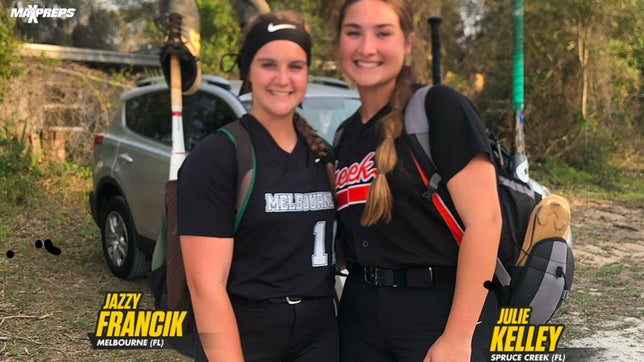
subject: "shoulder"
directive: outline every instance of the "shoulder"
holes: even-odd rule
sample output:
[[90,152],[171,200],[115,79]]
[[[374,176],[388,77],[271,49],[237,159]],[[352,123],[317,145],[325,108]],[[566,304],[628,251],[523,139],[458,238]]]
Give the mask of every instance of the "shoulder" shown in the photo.
[[430,88],[425,99],[425,108],[430,118],[450,118],[459,117],[479,119],[479,113],[474,104],[465,95],[453,88],[443,85],[437,85]]
[[476,111],[475,107],[469,99],[465,95],[453,88],[445,85],[431,85],[415,84],[412,86],[413,92],[409,105],[414,104],[414,108],[424,106],[428,113],[434,112],[443,113],[445,112],[450,113],[456,110],[460,110],[467,109],[468,111],[472,110]]
[[186,169],[191,169],[196,171],[202,169],[200,173],[217,165],[228,165],[236,161],[235,152],[235,146],[233,142],[224,132],[214,131],[195,145],[194,149],[189,152],[181,167],[181,171],[185,172]]
[[455,89],[445,85],[437,85],[430,87],[427,93],[427,102],[434,105],[448,104],[460,104],[465,103],[471,105],[470,100],[464,95],[460,92]]
[[234,150],[234,144],[232,140],[224,133],[219,131],[214,131],[197,144],[194,148],[189,154],[189,157],[201,157],[217,156],[217,152],[225,151],[230,149]]

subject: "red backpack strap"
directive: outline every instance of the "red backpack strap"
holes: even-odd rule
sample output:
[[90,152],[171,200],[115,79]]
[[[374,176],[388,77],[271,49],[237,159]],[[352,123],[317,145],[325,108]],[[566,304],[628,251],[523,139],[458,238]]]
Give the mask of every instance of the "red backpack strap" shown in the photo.
[[459,247],[462,240],[464,231],[462,227],[458,224],[457,220],[437,192],[438,184],[440,177],[436,172],[431,179],[428,179],[411,149],[409,151],[416,167],[427,189],[427,191],[422,195],[427,198],[431,197],[431,200],[448,227]]

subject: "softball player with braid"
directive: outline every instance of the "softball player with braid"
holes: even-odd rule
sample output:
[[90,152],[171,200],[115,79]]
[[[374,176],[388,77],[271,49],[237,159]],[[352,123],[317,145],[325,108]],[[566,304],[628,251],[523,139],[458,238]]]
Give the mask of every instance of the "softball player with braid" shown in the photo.
[[431,153],[445,186],[438,190],[450,209],[456,210],[465,228],[460,249],[432,202],[420,196],[425,187],[410,153],[410,140],[404,129],[404,110],[413,92],[414,79],[412,70],[405,62],[411,51],[414,37],[412,10],[404,0],[346,0],[341,10],[338,30],[340,63],[345,73],[357,86],[363,106],[343,124],[335,152],[337,157],[336,176],[339,228],[349,273],[339,306],[341,360],[349,362],[420,361],[482,361],[489,350],[491,332],[498,315],[495,293],[489,292],[483,284],[493,276],[501,228],[501,216],[494,169],[486,133],[476,110],[463,95],[445,86],[435,86],[429,90],[425,105],[430,124]]
[[210,135],[199,144],[183,164],[178,181],[178,202],[179,232],[187,279],[201,344],[196,351],[196,360],[231,361],[338,361],[338,332],[333,301],[335,260],[333,249],[336,213],[332,190],[334,174],[332,164],[323,162],[328,150],[308,123],[294,111],[305,95],[310,61],[310,41],[307,25],[291,12],[276,12],[260,15],[248,23],[239,60],[241,77],[253,92],[252,109],[239,120],[248,132],[256,155],[255,184],[239,227],[234,230],[237,168],[235,145],[221,132]]

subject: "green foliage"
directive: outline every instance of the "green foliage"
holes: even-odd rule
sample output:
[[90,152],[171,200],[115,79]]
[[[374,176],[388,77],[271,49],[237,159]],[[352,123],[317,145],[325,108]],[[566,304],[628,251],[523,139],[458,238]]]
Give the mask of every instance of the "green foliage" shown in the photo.
[[[76,200],[85,198],[87,191],[86,185],[91,184],[92,172],[90,168],[70,162],[46,161],[39,163],[33,157],[31,148],[26,137],[26,126],[19,132],[8,121],[0,130],[0,210],[24,210],[34,206],[37,200],[43,196],[43,192],[57,190],[56,197],[61,199],[61,204],[70,199]],[[4,226],[0,222],[0,236]]]
[[632,172],[626,172],[616,167],[607,167],[590,171],[577,168],[566,163],[563,159],[547,156],[539,162],[531,162],[530,167],[531,177],[552,190],[557,192],[570,193],[580,197],[617,201],[627,206],[640,207],[644,204],[644,179],[640,171]]
[[27,205],[32,205],[38,193],[38,182],[39,171],[34,165],[31,155],[29,146],[26,140],[26,124],[19,136],[13,127],[6,124],[0,131],[0,204],[7,204],[9,207]]
[[328,31],[328,25],[336,26],[333,24],[327,24],[329,20],[322,17],[322,11],[323,1],[297,0],[274,0],[268,2],[272,10],[291,10],[295,11],[301,15],[311,27],[312,55],[313,60],[310,71],[311,74],[324,74],[324,62],[335,61],[335,54],[333,51],[334,38],[335,34]]
[[[606,179],[610,179],[609,172],[602,172],[602,174],[597,174],[585,171],[579,170],[571,166],[560,159],[549,157],[545,157],[542,162],[536,163],[531,163],[531,173],[533,178],[537,179],[547,187],[569,189],[567,190],[584,189],[593,192],[601,192],[606,186]],[[603,181],[603,186],[599,181]]]
[[224,75],[226,77],[232,77],[221,70],[219,65],[221,59],[225,54],[238,52],[240,45],[240,29],[231,5],[229,0],[197,0],[201,22],[201,47],[200,54],[202,70],[203,73]]
[[[546,0],[525,2],[524,50],[525,54],[525,124],[526,144],[532,162],[544,163],[553,159],[566,167],[552,172],[562,172],[576,182],[587,182],[590,187],[606,187],[608,191],[617,188],[615,179],[626,168],[642,173],[641,155],[644,120],[642,116],[642,53],[644,21],[640,14],[644,3],[640,0],[578,0],[570,2],[554,2]],[[481,2],[483,16],[479,31],[462,41],[468,55],[464,60],[463,70],[470,73],[479,72],[485,76],[485,86],[482,92],[473,97],[489,127],[500,134],[506,140],[512,136],[511,93],[512,85],[512,29],[510,8],[500,2]],[[464,79],[470,79],[467,74],[461,74]]]
[[[621,192],[634,199],[642,199],[642,182],[635,182],[642,172],[644,121],[642,116],[644,63],[644,0],[579,0],[568,2],[536,0],[525,3],[525,114],[526,142],[532,169],[544,184],[574,188],[586,187],[594,192]],[[441,31],[443,80],[447,84],[462,91],[474,100],[488,126],[502,137],[507,145],[512,133],[512,8],[505,2],[444,0],[437,3],[443,20]],[[235,78],[237,74],[224,74],[219,65],[224,54],[239,52],[241,30],[230,0],[196,0],[201,20],[201,59],[203,72]],[[342,77],[341,71],[330,71],[324,67],[336,60],[334,40],[337,15],[341,0],[269,0],[272,10],[291,9],[303,15],[312,27],[313,49],[312,73]],[[153,53],[159,50],[162,39],[161,32],[153,26],[153,20],[158,14],[158,0],[114,0],[118,11],[119,37],[122,49]],[[427,83],[431,58],[428,45],[430,34],[426,26],[427,1],[413,0],[416,27],[416,48],[413,61],[422,80]],[[0,100],[8,78],[13,76],[11,64],[20,63],[14,49],[18,47],[14,34],[16,20],[4,14],[0,19]],[[64,20],[65,29],[85,24],[94,8],[90,0],[65,0],[58,5],[73,4],[85,15]],[[0,135],[2,144],[0,171],[12,167],[4,164],[8,143],[21,141],[19,136],[11,141],[6,130]],[[124,84],[133,74],[127,69],[111,75]],[[57,24],[44,22],[38,26],[38,35],[50,37],[49,27]],[[473,90],[475,74],[484,78],[483,90]],[[584,61],[581,49],[588,49],[588,58]],[[589,85],[584,96],[584,82]],[[4,186],[0,193],[6,195]]]
[[0,104],[2,103],[3,95],[7,90],[6,81],[13,75],[14,69],[11,64],[18,63],[20,58],[16,51],[20,43],[13,33],[12,30],[15,23],[15,19],[8,16],[8,10],[0,10]]
[[[225,58],[225,54],[237,54],[241,46],[241,29],[230,0],[197,0],[201,22],[201,49],[200,54],[202,65],[202,73],[216,74],[231,78],[237,77],[237,67],[229,70],[235,74],[227,74],[228,67],[230,69],[231,61],[235,59],[231,57]],[[322,74],[324,62],[335,60],[334,53],[329,50],[333,42],[333,34],[325,30],[325,21],[320,15],[322,2],[315,2],[307,0],[277,0],[269,2],[272,10],[294,10],[303,16],[312,28],[312,56],[314,60],[311,70],[311,74]],[[223,60],[226,66],[222,70],[220,64]]]
[[605,171],[611,156],[618,150],[618,145],[611,135],[609,129],[602,127],[600,121],[596,119],[585,118],[580,114],[576,114],[577,125],[573,131],[573,141],[576,147],[572,148],[564,154],[566,161],[572,166],[580,170],[596,173],[601,173]]

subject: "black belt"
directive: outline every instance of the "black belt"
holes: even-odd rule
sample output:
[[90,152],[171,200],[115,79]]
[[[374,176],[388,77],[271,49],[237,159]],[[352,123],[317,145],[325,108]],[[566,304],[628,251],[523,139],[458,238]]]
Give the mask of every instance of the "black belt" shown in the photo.
[[288,297],[270,298],[266,300],[270,303],[276,304],[287,303],[292,305],[296,304],[299,304],[305,298],[292,296],[293,297]]
[[356,275],[369,285],[379,287],[398,287],[421,288],[429,288],[440,285],[454,285],[456,280],[456,266],[435,266],[417,267],[402,269],[388,269],[376,267],[367,267],[353,263],[349,263],[348,268],[350,275]]
[[331,298],[331,296],[302,297],[296,296],[292,296],[271,298],[260,300],[255,300],[233,295],[230,295],[231,302],[240,305],[245,305],[252,308],[264,308],[271,304],[282,304],[286,303],[292,305],[298,304],[304,301],[310,300],[314,300],[326,298]]

